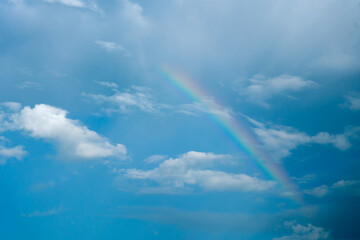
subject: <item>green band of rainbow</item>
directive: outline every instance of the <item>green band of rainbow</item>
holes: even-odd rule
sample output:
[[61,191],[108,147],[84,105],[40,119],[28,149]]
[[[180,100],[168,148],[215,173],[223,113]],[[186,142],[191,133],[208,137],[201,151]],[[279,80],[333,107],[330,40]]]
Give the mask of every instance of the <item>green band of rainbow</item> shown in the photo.
[[261,150],[254,134],[243,124],[231,117],[225,117],[211,112],[218,112],[224,108],[217,104],[210,104],[206,101],[203,100],[209,97],[203,89],[195,84],[191,79],[181,72],[169,67],[163,67],[159,69],[160,74],[172,85],[193,101],[200,103],[206,108],[213,111],[207,111],[211,117],[221,128],[226,134],[236,145],[240,149],[253,159],[255,160],[257,164],[268,177],[278,182],[284,189],[288,195],[298,203],[302,203],[302,197],[297,188],[292,182],[283,166],[272,160],[270,158],[265,152]]

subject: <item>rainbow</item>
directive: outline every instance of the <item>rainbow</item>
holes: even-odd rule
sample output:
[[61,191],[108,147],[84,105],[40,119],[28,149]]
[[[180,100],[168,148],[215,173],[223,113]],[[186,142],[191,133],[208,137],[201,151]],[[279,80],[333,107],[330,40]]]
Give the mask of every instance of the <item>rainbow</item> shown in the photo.
[[225,108],[213,101],[209,101],[209,97],[210,95],[205,92],[204,89],[198,86],[187,76],[181,72],[167,66],[159,69],[159,73],[172,85],[188,97],[192,101],[201,105],[210,116],[220,127],[232,141],[235,145],[253,159],[266,175],[269,178],[278,182],[283,188],[290,198],[291,197],[296,202],[300,204],[302,203],[302,198],[301,194],[289,177],[284,167],[274,161],[263,151],[259,149],[259,145],[254,135],[244,124],[240,124],[239,120],[236,121],[230,114],[219,114],[224,112]]

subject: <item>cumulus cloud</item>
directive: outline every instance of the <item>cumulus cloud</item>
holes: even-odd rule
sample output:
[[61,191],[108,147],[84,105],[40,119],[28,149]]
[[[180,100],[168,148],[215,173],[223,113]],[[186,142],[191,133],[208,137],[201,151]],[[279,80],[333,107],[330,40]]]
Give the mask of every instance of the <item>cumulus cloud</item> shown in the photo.
[[240,90],[240,93],[246,95],[249,100],[262,106],[270,109],[270,105],[267,101],[273,97],[279,95],[303,90],[307,88],[311,88],[317,86],[315,82],[304,79],[298,76],[284,74],[279,76],[271,78],[268,78],[262,75],[256,75],[248,80],[250,84],[243,89]]
[[334,146],[340,150],[345,150],[351,147],[351,143],[349,142],[349,138],[355,135],[360,129],[356,127],[348,129],[342,134],[330,134],[326,132],[321,132],[313,136],[309,136],[307,133],[300,132],[295,129],[290,127],[280,126],[269,126],[251,121],[255,126],[254,131],[263,147],[272,155],[273,159],[278,160],[286,157],[290,155],[292,150],[296,149],[299,145],[314,144],[330,144]]
[[121,53],[125,56],[130,56],[131,54],[121,45],[114,42],[98,40],[97,40],[94,42],[102,48],[109,52],[116,52]]
[[[8,114],[11,121],[9,124],[8,130],[21,130],[35,138],[40,138],[55,143],[60,150],[60,153],[66,155],[67,157],[79,159],[86,159],[110,157],[124,157],[126,154],[126,148],[124,145],[120,144],[113,145],[105,138],[90,130],[78,121],[67,118],[67,113],[65,110],[44,104],[38,104],[33,108],[26,106],[18,112]],[[12,149],[12,154],[21,154],[21,148]]]
[[329,186],[328,185],[324,185],[310,189],[306,189],[305,188],[304,193],[320,198],[330,193],[333,193],[339,191],[344,190],[349,193],[355,194],[356,195],[360,195],[360,181],[358,180],[341,180]]
[[141,181],[150,181],[155,182],[157,186],[143,189],[139,192],[162,192],[164,193],[179,190],[193,190],[193,187],[199,187],[207,191],[242,191],[246,192],[255,191],[265,191],[274,187],[276,182],[272,181],[267,181],[243,174],[230,173],[211,169],[221,164],[225,164],[229,162],[231,156],[227,155],[191,151],[176,158],[170,158],[164,161],[157,167],[150,170],[128,169],[123,170],[123,177],[129,179],[133,179]]
[[113,95],[109,96],[97,94],[83,94],[84,96],[89,97],[95,100],[99,104],[104,105],[104,110],[107,112],[118,112],[125,113],[135,109],[150,113],[158,113],[163,108],[167,108],[168,106],[164,104],[157,103],[154,98],[150,93],[150,90],[144,87],[133,86],[133,87],[122,92],[118,91]]
[[354,111],[356,111],[360,110],[360,93],[354,92],[353,92],[345,96],[347,101],[347,102],[341,105],[342,107],[350,109]]
[[313,226],[312,224],[307,224],[307,226],[302,225],[298,224],[294,221],[288,222],[290,221],[286,221],[284,224],[287,228],[291,228],[292,230],[292,234],[287,236],[285,236],[278,238],[273,238],[273,240],[313,240],[328,239],[330,235],[329,232],[320,227]]

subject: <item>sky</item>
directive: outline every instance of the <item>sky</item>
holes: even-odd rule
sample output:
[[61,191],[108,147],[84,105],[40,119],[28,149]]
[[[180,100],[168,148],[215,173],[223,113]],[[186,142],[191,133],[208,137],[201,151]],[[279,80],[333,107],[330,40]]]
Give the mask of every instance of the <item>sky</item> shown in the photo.
[[360,83],[360,0],[276,0],[272,1],[214,0],[2,0],[0,6],[0,240],[29,239],[191,239],[307,240],[328,239],[354,240],[360,238]]

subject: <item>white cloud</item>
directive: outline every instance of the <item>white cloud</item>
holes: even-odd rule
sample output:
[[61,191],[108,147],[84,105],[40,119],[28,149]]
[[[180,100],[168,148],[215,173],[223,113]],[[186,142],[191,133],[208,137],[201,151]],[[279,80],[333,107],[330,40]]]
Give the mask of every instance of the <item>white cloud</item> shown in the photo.
[[67,211],[61,207],[57,207],[59,208],[54,208],[46,211],[42,211],[36,210],[35,212],[28,214],[22,216],[29,217],[46,217],[56,215],[58,215],[65,211]]
[[117,92],[111,96],[91,94],[82,94],[85,96],[91,97],[98,103],[108,105],[105,107],[105,111],[110,112],[121,112],[123,113],[128,112],[134,109],[138,109],[142,111],[152,113],[156,113],[160,112],[160,109],[168,107],[164,104],[157,104],[147,88],[133,86],[132,89],[129,89],[122,92]]
[[95,132],[90,130],[84,126],[78,121],[70,119],[66,117],[67,112],[62,109],[43,104],[34,106],[34,108],[24,107],[19,114],[15,116],[15,121],[19,128],[29,133],[33,137],[56,142],[61,150],[62,153],[66,153],[72,157],[88,159],[91,158],[114,157],[123,157],[126,153],[126,149],[124,145],[119,144],[113,145],[105,138],[100,136]]
[[342,134],[330,134],[326,132],[321,132],[314,136],[310,136],[306,133],[300,132],[290,127],[280,126],[276,126],[268,127],[263,124],[256,124],[254,130],[259,140],[264,147],[271,155],[275,160],[279,160],[286,157],[290,155],[292,150],[296,149],[299,145],[314,144],[332,144],[337,148],[341,150],[345,150],[351,147],[351,145],[348,138],[356,134],[360,129],[357,127],[349,129]]
[[102,14],[102,10],[93,2],[78,0],[43,0],[43,1],[48,3],[53,4],[55,3],[64,5],[70,7],[87,9],[97,13]]
[[316,187],[312,189],[310,189],[304,190],[304,193],[315,196],[316,197],[320,198],[326,195],[329,191],[329,187],[326,185],[321,185],[323,186]]
[[128,169],[124,169],[123,177],[128,179],[143,180],[150,180],[154,182],[158,185],[157,187],[141,189],[140,192],[169,192],[179,190],[192,190],[195,185],[207,191],[243,191],[247,192],[252,191],[264,191],[274,187],[276,182],[272,181],[267,181],[263,180],[243,174],[236,174],[210,169],[222,164],[226,164],[230,159],[230,155],[222,155],[191,151],[176,158],[171,158],[163,162],[156,168],[150,170]]
[[224,108],[217,104],[211,99],[202,99],[202,101],[200,102],[195,102],[191,104],[183,104],[176,107],[178,113],[179,112],[185,114],[192,115],[196,115],[199,113],[206,113],[217,116],[223,119],[232,120],[233,120],[233,111],[229,108]]
[[304,193],[320,198],[330,193],[333,193],[337,191],[344,190],[348,190],[346,191],[353,193],[351,194],[359,195],[360,193],[360,181],[358,180],[341,180],[329,186],[325,185],[324,185],[310,189],[306,189],[305,188]]
[[273,238],[273,240],[313,240],[328,239],[330,235],[329,232],[324,230],[323,228],[314,226],[310,224],[306,226],[299,224],[298,225],[295,221],[289,222],[288,221],[283,224],[287,227],[291,228],[293,233],[291,235],[278,238]]
[[[106,138],[102,137],[95,132],[90,130],[79,122],[80,121],[70,119],[66,117],[67,113],[65,110],[44,104],[39,104],[32,108],[27,106],[16,112],[0,112],[0,120],[6,128],[1,130],[22,130],[35,138],[41,138],[51,142],[54,142],[60,150],[60,153],[66,155],[67,157],[79,159],[85,159],[109,157],[124,157],[126,154],[126,147],[121,144],[112,145]],[[1,153],[9,155],[20,156],[24,155],[21,147],[17,147],[12,149],[3,149]]]
[[121,53],[125,56],[130,56],[130,53],[121,45],[114,42],[104,41],[100,40],[96,40],[95,43],[109,52],[116,52]]
[[112,82],[97,81],[94,82],[96,83],[103,86],[113,88],[118,88],[118,85],[116,83]]
[[21,160],[27,153],[23,148],[23,146],[18,146],[11,148],[7,148],[3,146],[0,146],[0,165],[1,165],[5,164],[8,158],[15,158],[19,160]]
[[354,92],[352,93],[351,93],[346,96],[347,102],[341,105],[343,107],[348,108],[354,111],[356,111],[360,110],[360,93]]
[[145,159],[144,162],[149,163],[149,164],[152,163],[157,163],[165,160],[168,156],[164,155],[163,155],[155,154],[157,155],[153,155]]
[[124,3],[123,9],[123,13],[126,18],[131,21],[140,26],[144,27],[148,25],[148,21],[143,15],[143,10],[142,6],[137,3],[134,3],[128,0],[123,0],[123,5]]
[[255,75],[253,78],[249,79],[250,84],[244,90],[240,89],[240,93],[246,95],[250,101],[254,102],[266,108],[270,108],[270,104],[266,101],[277,95],[303,90],[303,89],[318,86],[314,81],[305,80],[298,76],[294,76],[285,74],[279,76],[271,78],[267,78],[262,75]]
[[42,0],[49,3],[59,3],[67,6],[76,7],[85,7],[85,3],[83,1],[79,0]]

